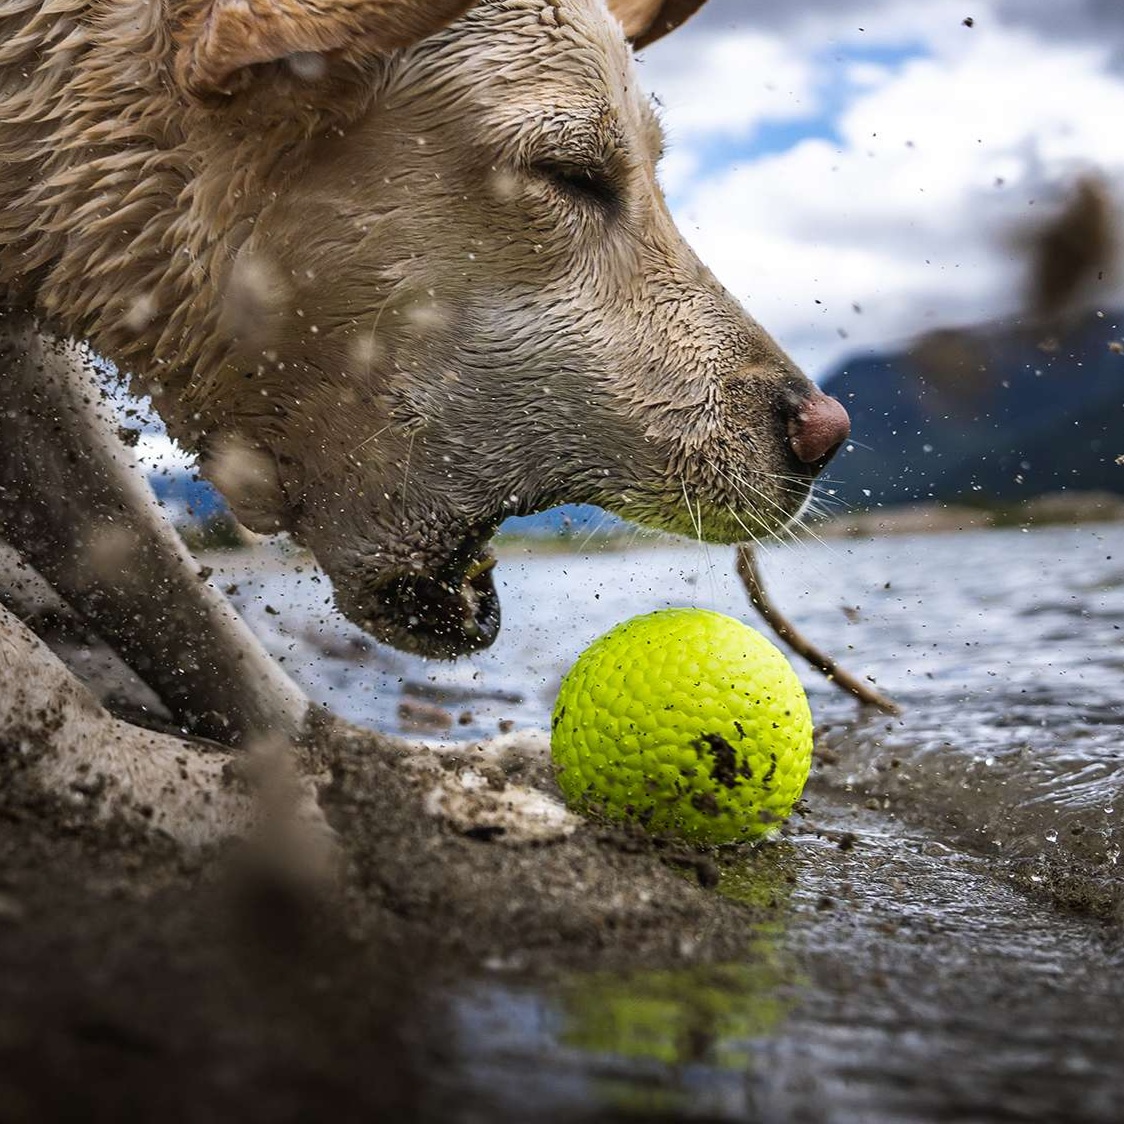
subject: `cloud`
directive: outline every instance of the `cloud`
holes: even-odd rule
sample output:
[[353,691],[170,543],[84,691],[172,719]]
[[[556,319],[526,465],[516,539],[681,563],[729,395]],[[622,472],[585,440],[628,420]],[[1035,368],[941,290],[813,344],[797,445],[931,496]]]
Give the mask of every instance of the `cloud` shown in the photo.
[[[1059,203],[1066,184],[1091,167],[1124,185],[1124,75],[1114,70],[1115,38],[1077,32],[1094,25],[1098,0],[1086,0],[1067,35],[1053,33],[1054,20],[1015,20],[1007,9],[1030,7],[998,0],[972,5],[962,14],[945,6],[893,0],[875,4],[797,4],[783,19],[771,8],[772,27],[748,18],[740,4],[714,0],[692,24],[648,53],[643,76],[664,101],[674,155],[664,177],[679,224],[717,274],[793,355],[815,374],[855,348],[883,346],[932,327],[1011,314],[1020,304],[1024,266],[1015,249],[1015,230]],[[974,8],[972,28],[960,21]]]
[[[883,34],[889,24],[901,25],[935,16],[955,26],[970,17],[975,25],[986,25],[989,20],[999,21],[1008,26],[1021,27],[1056,40],[1105,42],[1107,37],[1116,46],[1124,45],[1124,6],[1117,0],[1065,0],[1061,3],[1036,0],[964,0],[958,5],[917,2],[904,6],[893,0],[801,0],[791,3],[748,3],[744,0],[711,0],[672,38],[682,44],[684,39],[724,35],[732,29],[754,28],[764,33],[815,34],[826,27],[836,30],[861,27],[873,34]],[[651,52],[669,49],[662,45]]]
[[1097,43],[1108,50],[1110,69],[1124,73],[1124,7],[1119,0],[1069,0],[1065,3],[1036,3],[1025,0],[997,0],[995,7],[997,17],[1012,25],[1030,28],[1045,36],[1066,41]]
[[[692,52],[678,51],[658,64],[659,101],[675,113],[675,127],[688,136],[720,134],[737,135],[763,118],[776,119],[804,116],[816,106],[816,70],[813,59],[787,45],[782,38],[743,28],[731,34],[703,37]],[[720,100],[700,95],[699,74],[706,74],[710,89],[737,89],[737,97]]]

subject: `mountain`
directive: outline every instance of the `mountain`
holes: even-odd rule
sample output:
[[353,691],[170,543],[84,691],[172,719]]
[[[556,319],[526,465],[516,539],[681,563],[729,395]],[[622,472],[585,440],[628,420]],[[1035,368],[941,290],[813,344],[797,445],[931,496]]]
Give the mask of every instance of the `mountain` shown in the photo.
[[1047,493],[1082,491],[1124,492],[1124,334],[1124,311],[1087,316],[1061,336],[1049,337],[1022,326],[999,324],[931,333],[906,350],[853,358],[825,379],[821,386],[844,403],[852,418],[852,439],[827,469],[822,487],[854,509],[925,502],[1005,504]]
[[215,488],[198,476],[194,469],[178,467],[165,467],[149,472],[148,480],[158,500],[176,524],[196,523],[205,524],[228,515],[229,510],[225,500]]

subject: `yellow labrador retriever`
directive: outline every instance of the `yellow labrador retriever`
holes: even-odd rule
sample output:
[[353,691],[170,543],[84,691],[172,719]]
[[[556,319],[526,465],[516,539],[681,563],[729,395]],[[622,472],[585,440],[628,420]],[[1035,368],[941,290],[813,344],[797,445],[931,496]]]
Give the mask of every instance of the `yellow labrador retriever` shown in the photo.
[[500,623],[487,540],[503,518],[565,502],[595,503],[633,520],[725,543],[769,534],[798,513],[817,473],[848,433],[844,408],[815,389],[697,259],[671,221],[657,179],[662,131],[636,76],[630,51],[685,21],[700,0],[0,0],[0,536],[78,608],[159,693],[185,728],[234,744],[256,731],[299,731],[307,704],[182,552],[99,410],[80,344],[128,373],[252,529],[288,531],[313,551],[331,578],[340,610],[383,642],[443,658],[491,644]]

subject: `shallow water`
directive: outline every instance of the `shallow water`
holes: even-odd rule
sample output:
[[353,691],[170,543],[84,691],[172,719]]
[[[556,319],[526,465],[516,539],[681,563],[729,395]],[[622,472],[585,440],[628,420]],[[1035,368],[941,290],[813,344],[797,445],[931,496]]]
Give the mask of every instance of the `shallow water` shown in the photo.
[[859,816],[836,821],[856,837],[848,851],[816,834],[799,834],[761,857],[726,889],[774,902],[775,920],[747,934],[746,959],[739,964],[570,977],[549,987],[490,981],[468,985],[453,1002],[463,1065],[505,1119],[532,1119],[530,1105],[548,1105],[560,1120],[612,1112],[624,1117],[737,1121],[1078,1120],[1118,1122],[1124,1091],[1120,1005],[1124,997],[1119,944],[1077,922],[1045,913],[1026,897],[995,882],[985,861],[956,853],[914,832],[872,823]]
[[[1124,1111],[1124,526],[1099,525],[809,543],[765,551],[762,567],[774,598],[812,639],[903,704],[901,719],[863,713],[814,673],[801,668],[818,725],[819,760],[790,838],[763,848],[725,879],[724,891],[769,905],[774,922],[746,933],[746,959],[733,965],[528,984],[510,964],[438,998],[459,1031],[455,1062],[435,1091],[434,1119],[538,1119],[886,1120],[1120,1120]],[[498,571],[506,628],[492,651],[451,666],[433,665],[372,647],[329,610],[327,584],[306,566],[298,575],[275,558],[252,576],[243,555],[221,558],[221,584],[237,580],[239,605],[314,696],[353,719],[394,730],[403,699],[440,706],[454,738],[494,733],[499,722],[543,727],[561,675],[589,640],[623,618],[667,605],[700,605],[751,618],[728,550],[679,545],[583,555],[507,551]],[[481,1106],[477,1117],[460,1098],[467,1087]]]
[[[827,780],[844,788],[871,781],[892,761],[908,763],[907,772],[887,778],[902,799],[908,774],[919,804],[970,820],[979,845],[1005,854],[1047,853],[1067,836],[1084,857],[1118,861],[1124,798],[1124,526],[1098,526],[937,534],[773,547],[761,559],[768,588],[798,626],[852,670],[873,680],[904,707],[900,720],[866,716],[816,673],[800,666],[824,744],[842,763]],[[237,604],[315,698],[355,721],[389,730],[403,728],[398,709],[404,699],[442,706],[432,717],[452,722],[444,737],[472,738],[495,732],[499,723],[545,728],[559,680],[589,641],[623,618],[669,605],[698,605],[754,620],[733,570],[731,550],[687,545],[579,555],[508,551],[496,571],[506,624],[493,649],[455,664],[432,663],[376,647],[332,611],[327,581],[305,564],[300,574],[275,562],[248,578],[242,556],[223,557],[220,584],[238,580]]]

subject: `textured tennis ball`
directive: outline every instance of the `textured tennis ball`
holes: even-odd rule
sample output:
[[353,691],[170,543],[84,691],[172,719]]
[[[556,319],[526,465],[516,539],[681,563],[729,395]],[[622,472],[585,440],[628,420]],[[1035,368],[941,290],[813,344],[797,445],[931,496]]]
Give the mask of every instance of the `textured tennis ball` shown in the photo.
[[558,782],[570,807],[607,820],[637,822],[653,833],[671,835],[702,845],[754,840],[775,831],[799,798],[811,767],[812,721],[805,693],[787,659],[769,640],[742,622],[715,612],[695,609],[669,609],[634,618],[613,628],[588,647],[563,679],[552,717],[551,748]]

